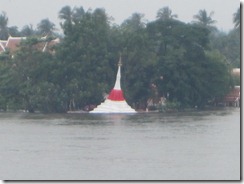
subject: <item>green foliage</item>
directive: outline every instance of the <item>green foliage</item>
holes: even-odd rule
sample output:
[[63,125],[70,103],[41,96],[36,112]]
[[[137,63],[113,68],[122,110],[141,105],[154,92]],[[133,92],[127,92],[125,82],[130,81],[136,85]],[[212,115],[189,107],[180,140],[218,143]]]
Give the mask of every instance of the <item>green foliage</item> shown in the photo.
[[147,99],[150,97],[150,80],[153,76],[154,73],[155,55],[149,48],[150,44],[150,40],[148,39],[148,35],[146,30],[145,25],[142,20],[143,15],[137,14],[133,14],[131,18],[125,21],[122,25],[122,33],[123,41],[122,39],[123,50],[122,48],[123,54],[123,62],[122,73],[123,71],[122,80],[122,86],[125,90],[125,95],[128,100],[128,102],[137,108],[145,108]]
[[37,29],[41,35],[45,36],[48,35],[52,35],[54,30],[55,30],[55,24],[53,23],[48,19],[45,19],[41,20],[41,22],[37,25]]
[[157,13],[157,18],[163,20],[167,20],[171,19],[176,18],[179,16],[175,14],[173,15],[172,16],[172,11],[168,8],[170,7],[164,7],[160,9],[159,9]]
[[233,79],[231,75],[231,69],[228,65],[224,60],[224,56],[222,55],[217,51],[208,51],[210,52],[206,52],[207,59],[209,60],[209,64],[208,67],[205,72],[208,74],[208,78],[207,78],[210,90],[210,94],[212,98],[216,97],[223,97],[233,86]]
[[0,14],[0,40],[6,40],[8,37],[8,29],[7,25],[8,23],[8,19],[5,12],[2,12],[2,14]]
[[33,112],[37,110],[53,112],[65,111],[60,109],[60,102],[58,105],[53,103],[58,102],[60,94],[57,90],[59,86],[53,83],[53,79],[52,72],[55,71],[55,62],[50,54],[41,52],[36,49],[38,42],[37,38],[31,38],[22,42],[20,48],[17,52],[13,59],[7,63],[5,67],[1,67],[2,70],[9,70],[5,75],[1,74],[1,77],[7,77],[0,82],[4,82],[0,93],[4,96],[6,101],[8,102],[3,109],[23,109]]
[[211,46],[215,49],[219,50],[219,51],[225,58],[223,59],[233,67],[240,68],[241,62],[240,64],[241,58],[240,60],[241,52],[240,54],[241,50],[240,45],[241,45],[240,34],[240,28],[237,28],[230,31],[229,34],[224,33],[220,33],[211,35]]
[[[77,106],[69,109],[80,107],[81,108],[90,104],[98,104],[102,99],[103,93],[108,93],[110,88],[112,87],[113,79],[113,74],[115,74],[116,62],[114,59],[114,53],[108,50],[113,46],[109,35],[115,33],[110,29],[108,17],[103,9],[97,9],[93,12],[89,11],[82,13],[82,16],[77,16],[77,11],[72,11],[71,19],[65,18],[63,25],[64,32],[67,34],[64,40],[57,49],[57,59],[60,61],[61,65],[66,67],[61,69],[63,77],[64,76],[62,87],[65,89],[67,96],[67,101],[73,101]],[[62,17],[64,17],[64,9],[62,9]],[[118,54],[118,50],[114,52]],[[70,31],[72,26],[72,33]],[[65,9],[70,9],[66,7]]]
[[[122,55],[122,77],[121,84],[127,100],[132,107],[143,109],[147,107],[148,98],[157,104],[162,96],[167,98],[166,109],[203,108],[208,102],[225,95],[235,83],[239,82],[230,75],[232,66],[239,66],[240,55],[238,37],[238,28],[223,36],[218,32],[214,32],[210,27],[214,22],[208,14],[202,11],[197,18],[200,22],[200,15],[208,21],[203,24],[188,24],[173,19],[177,16],[172,14],[171,10],[167,7],[159,10],[157,21],[145,22],[142,14],[135,13],[119,26],[111,24],[110,19],[104,9],[98,9],[85,11],[82,7],[73,8],[66,6],[61,9],[59,16],[64,35],[60,43],[54,47],[55,54],[44,52],[39,47],[43,42],[53,39],[50,35],[46,40],[41,40],[36,36],[37,32],[27,25],[20,34],[30,37],[21,43],[18,50],[12,55],[8,50],[0,55],[0,109],[6,110],[13,109],[24,109],[30,112],[40,111],[45,112],[65,112],[71,110],[79,110],[88,105],[98,105],[104,98],[104,94],[109,93],[114,84],[119,56]],[[44,19],[38,26],[39,31],[49,35],[54,31],[54,25],[48,19]],[[6,21],[6,16],[2,14],[2,19]]]
[[240,22],[241,16],[240,11],[240,7],[239,7],[236,13],[233,14],[233,21],[235,25],[235,28],[238,29],[240,28]]
[[214,14],[213,10],[208,16],[207,10],[206,12],[205,8],[204,10],[200,10],[197,15],[194,15],[193,18],[196,19],[197,19],[196,24],[197,24],[206,28],[212,31],[216,31],[218,29],[214,26],[212,25],[214,24],[218,21],[213,20],[212,17]]
[[165,109],[169,111],[172,110],[176,110],[180,109],[180,105],[181,107],[180,102],[176,101],[167,101],[166,104]]

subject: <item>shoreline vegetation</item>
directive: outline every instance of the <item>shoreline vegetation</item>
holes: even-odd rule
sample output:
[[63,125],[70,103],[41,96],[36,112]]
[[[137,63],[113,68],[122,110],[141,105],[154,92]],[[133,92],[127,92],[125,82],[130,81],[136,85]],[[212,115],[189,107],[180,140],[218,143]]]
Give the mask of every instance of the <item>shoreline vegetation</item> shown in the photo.
[[[192,108],[174,109],[166,109],[168,108],[152,110],[136,109],[136,112],[140,114],[141,113],[164,113],[168,114],[173,113],[194,112],[211,111],[220,111],[234,109],[240,109],[240,107],[226,106],[210,106],[199,109],[200,108]],[[28,110],[18,109],[20,110],[10,110],[4,111],[6,110],[0,110],[0,113],[18,113],[43,114],[51,114],[55,113],[60,114],[90,114],[89,111],[81,110],[76,110],[64,112],[44,112],[42,111],[28,112]],[[122,114],[120,113],[109,113],[112,114]],[[107,113],[98,113],[101,115],[105,114]],[[129,112],[128,114],[130,114]]]
[[114,84],[119,56],[121,55],[123,64],[121,70],[122,75],[121,84],[125,98],[129,105],[140,112],[165,111],[177,111],[201,109],[218,106],[229,92],[236,86],[240,86],[240,75],[232,75],[233,68],[240,68],[240,9],[233,13],[233,20],[235,27],[228,33],[224,33],[218,30],[214,25],[213,13],[208,14],[205,10],[201,10],[194,16],[191,23],[182,22],[172,11],[169,7],[164,7],[155,12],[157,19],[150,22],[143,19],[143,14],[134,13],[120,25],[111,24],[110,17],[103,8],[85,10],[81,7],[64,6],[58,13],[62,30],[62,35],[55,32],[55,25],[48,19],[44,19],[38,24],[36,29],[29,25],[25,26],[20,32],[16,26],[8,27],[7,13],[0,14],[0,111],[6,111],[22,109],[27,112],[60,113],[90,111],[104,100]]
[[[212,105],[206,106],[202,108],[196,108],[198,107],[190,108],[184,108],[180,109],[164,106],[160,106],[159,108],[149,109],[136,109],[136,112],[139,113],[167,113],[184,112],[197,112],[204,111],[221,110],[232,109],[237,108],[241,108],[238,106],[230,106],[222,104],[221,104],[217,106],[216,105]],[[65,113],[71,113],[69,114],[76,113],[87,113],[90,111],[79,110],[75,111],[69,111]]]

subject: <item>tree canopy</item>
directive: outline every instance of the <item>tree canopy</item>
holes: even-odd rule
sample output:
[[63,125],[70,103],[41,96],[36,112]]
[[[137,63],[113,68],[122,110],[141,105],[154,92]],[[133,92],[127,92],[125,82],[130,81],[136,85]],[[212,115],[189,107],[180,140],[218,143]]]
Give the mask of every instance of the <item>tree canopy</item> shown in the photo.
[[234,12],[233,19],[233,21],[235,25],[235,28],[239,28],[240,26],[240,18],[241,20],[240,7],[235,14]]
[[172,14],[172,10],[169,9],[169,7],[164,7],[160,9],[159,9],[157,13],[157,18],[163,20],[167,20],[171,19],[178,18],[178,15],[176,14]]
[[0,14],[0,39],[1,39],[3,40],[8,38],[8,26],[7,28],[8,22],[8,17],[7,17],[5,12],[2,12],[2,14]]
[[[44,41],[37,36],[51,35],[55,37],[55,25],[48,19],[43,19],[38,25],[36,30],[30,25],[24,27],[19,35],[28,36],[26,40],[22,41],[17,51],[12,55],[7,51],[0,54],[0,109],[25,109],[31,112],[37,111],[50,112],[65,112],[71,110],[85,109],[87,106],[100,104],[113,87],[117,68],[117,64],[120,54],[122,58],[122,79],[121,84],[129,104],[138,109],[145,109],[150,98],[156,103],[163,97],[176,108],[180,109],[197,107],[201,108],[212,102],[218,97],[224,96],[233,86],[233,80],[230,74],[231,67],[238,65],[238,39],[236,30],[227,35],[218,33],[213,34],[213,30],[208,28],[215,22],[205,10],[201,10],[195,17],[199,23],[185,23],[174,18],[178,17],[166,6],[158,11],[156,20],[149,22],[145,20],[143,14],[135,13],[120,25],[111,24],[111,19],[104,9],[100,8],[85,11],[83,7],[75,7],[65,6],[59,12],[60,24],[64,35],[60,37],[61,42],[53,47],[54,52],[44,52],[35,48]],[[8,20],[5,13],[0,18],[0,36],[5,34],[2,30],[6,29]]]

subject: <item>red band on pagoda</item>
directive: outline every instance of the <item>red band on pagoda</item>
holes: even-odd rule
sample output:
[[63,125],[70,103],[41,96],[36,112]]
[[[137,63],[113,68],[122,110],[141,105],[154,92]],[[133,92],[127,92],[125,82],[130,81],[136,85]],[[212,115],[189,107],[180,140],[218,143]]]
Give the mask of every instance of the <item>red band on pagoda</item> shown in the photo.
[[113,101],[124,101],[125,100],[123,95],[123,91],[121,90],[119,90],[113,89],[110,93],[108,97],[108,99],[112,100]]

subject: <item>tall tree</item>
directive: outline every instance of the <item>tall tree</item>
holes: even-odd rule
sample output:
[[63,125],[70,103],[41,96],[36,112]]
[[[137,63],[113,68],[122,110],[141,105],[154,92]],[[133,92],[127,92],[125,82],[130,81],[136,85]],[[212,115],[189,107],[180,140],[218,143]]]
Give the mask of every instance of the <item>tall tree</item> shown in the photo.
[[134,13],[129,19],[125,20],[121,26],[122,34],[122,40],[121,48],[122,52],[123,64],[122,71],[124,74],[122,78],[122,86],[124,86],[124,92],[129,104],[133,105],[134,108],[140,108],[145,109],[146,107],[147,100],[150,96],[151,91],[150,90],[150,81],[152,77],[154,72],[153,73],[154,56],[152,52],[150,44],[146,30],[146,25],[143,19],[143,14]]
[[14,37],[20,36],[20,32],[18,31],[18,27],[16,26],[12,26],[8,28],[8,31],[9,35],[13,36]]
[[[206,53],[208,49],[210,31],[205,27],[193,24],[194,25],[187,24],[174,20],[162,21],[158,20],[148,24],[147,29],[149,33],[149,38],[153,40],[151,42],[157,55],[157,62],[155,66],[155,71],[153,83],[158,90],[158,95],[161,96],[167,97],[168,102],[172,102],[178,107],[182,108],[189,107],[196,107],[194,106],[202,107],[206,104],[208,100],[213,100],[214,96],[223,95],[226,90],[229,86],[228,70],[224,63],[219,61],[223,58],[212,59],[206,56]],[[218,81],[221,81],[221,77],[228,79],[221,82],[218,87]],[[222,72],[215,73],[215,70],[222,70]]]
[[12,98],[9,98],[10,103],[13,99],[18,107],[19,108],[25,109],[30,112],[34,112],[37,110],[44,112],[62,112],[66,111],[63,101],[63,94],[57,81],[56,75],[58,64],[51,54],[47,52],[42,52],[36,49],[39,42],[37,38],[28,38],[21,42],[19,50],[16,52],[15,56],[11,62],[13,67],[11,67],[11,76],[9,77],[11,80],[10,86],[13,90],[10,93]]
[[197,14],[192,17],[198,21],[196,23],[209,29],[210,30],[216,30],[216,28],[217,27],[213,26],[217,21],[212,19],[212,17],[214,14],[213,10],[208,16],[207,10],[206,12],[205,8],[204,10],[201,10],[197,13],[199,14]]
[[215,35],[215,36],[211,38],[211,43],[212,49],[216,49],[217,50],[224,56],[225,56],[224,60],[233,67],[237,67],[240,68],[240,64],[241,58],[240,60],[241,55],[241,51],[240,46],[241,46],[240,41],[240,29],[232,29],[228,34],[226,33],[219,33]]
[[22,36],[30,36],[34,35],[36,31],[33,29],[33,25],[29,24],[31,25],[26,25],[22,28],[21,33]]
[[66,6],[64,7],[59,11],[59,15],[58,16],[60,20],[61,18],[62,22],[60,24],[62,29],[63,29],[65,35],[71,32],[72,30],[72,23],[73,11],[70,6]]
[[85,9],[84,11],[83,7],[76,7],[73,9],[72,18],[73,22],[77,24],[78,22],[79,24],[79,20],[80,22],[83,17],[84,17],[85,13]]
[[62,8],[59,12],[59,17],[62,21],[63,20],[67,21],[71,23],[72,21],[72,10],[70,6],[66,6]]
[[[112,81],[111,71],[110,60],[113,56],[108,49],[110,42],[109,31],[110,33],[110,27],[108,18],[104,9],[96,9],[93,11],[89,10],[85,12],[82,16],[78,16],[77,11],[71,11],[71,19],[64,20],[62,28],[65,34],[64,40],[61,44],[57,51],[57,56],[61,63],[67,67],[61,69],[63,74],[66,78],[62,80],[62,85],[67,95],[66,103],[70,110],[71,109],[78,108],[90,104],[99,103],[102,99],[102,94],[108,91]],[[62,11],[61,17],[65,18],[63,15],[64,11]],[[78,10],[82,10],[81,6]],[[80,79],[86,79],[84,80],[78,80]],[[75,20],[72,18],[76,17]]]
[[169,9],[169,7],[164,7],[160,9],[159,9],[157,13],[157,18],[161,20],[167,20],[171,19],[178,18],[178,15],[174,14],[172,14],[172,10]]
[[238,29],[240,26],[240,15],[241,17],[240,12],[240,7],[235,14],[234,12],[233,19],[233,21],[235,25],[235,29],[236,27]]
[[141,29],[146,27],[146,24],[144,20],[143,21],[144,14],[137,13],[133,13],[135,14],[132,14],[132,16],[123,22],[121,26],[122,30],[124,27],[128,33],[128,31],[134,32]]
[[8,22],[8,18],[5,12],[2,12],[2,14],[0,14],[0,39],[5,40],[7,40],[9,35],[8,34],[8,26],[7,28]]
[[45,36],[48,35],[52,35],[56,29],[55,26],[54,22],[53,24],[49,19],[45,19],[41,20],[41,22],[37,25],[37,29],[41,35]]

